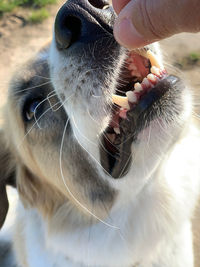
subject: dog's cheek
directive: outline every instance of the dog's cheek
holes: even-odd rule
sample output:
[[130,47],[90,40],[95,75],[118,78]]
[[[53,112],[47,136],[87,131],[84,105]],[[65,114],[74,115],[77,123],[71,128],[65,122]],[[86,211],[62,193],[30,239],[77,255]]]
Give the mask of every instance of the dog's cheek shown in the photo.
[[16,186],[15,185],[15,164],[11,153],[7,145],[4,134],[3,132],[0,132],[0,148],[1,146],[0,155],[0,228],[2,227],[5,221],[7,214],[9,206],[6,189],[6,185]]

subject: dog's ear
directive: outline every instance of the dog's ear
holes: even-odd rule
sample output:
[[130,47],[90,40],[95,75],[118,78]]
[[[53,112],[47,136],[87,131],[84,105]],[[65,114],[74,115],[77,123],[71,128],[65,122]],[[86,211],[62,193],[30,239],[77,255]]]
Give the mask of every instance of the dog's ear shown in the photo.
[[3,131],[0,130],[0,230],[3,225],[8,211],[9,206],[6,189],[6,185],[16,186],[15,179],[15,165],[7,144],[6,144],[4,136]]

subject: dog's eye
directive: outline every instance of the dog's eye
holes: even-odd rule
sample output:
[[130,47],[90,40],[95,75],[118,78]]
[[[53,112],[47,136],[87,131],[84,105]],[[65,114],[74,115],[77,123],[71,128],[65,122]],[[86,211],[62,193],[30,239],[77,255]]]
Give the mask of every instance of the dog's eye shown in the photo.
[[34,117],[35,112],[36,114],[37,109],[39,109],[41,104],[41,100],[39,99],[35,99],[30,101],[29,101],[25,104],[23,112],[24,117],[26,121],[31,121]]

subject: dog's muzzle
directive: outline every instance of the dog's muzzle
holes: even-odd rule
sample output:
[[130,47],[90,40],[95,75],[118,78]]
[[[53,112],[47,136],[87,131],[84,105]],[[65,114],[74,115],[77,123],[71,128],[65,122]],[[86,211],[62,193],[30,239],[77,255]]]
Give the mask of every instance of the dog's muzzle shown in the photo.
[[56,17],[55,24],[55,38],[58,49],[66,49],[73,45],[80,43],[84,45],[93,42],[106,34],[113,34],[113,27],[114,21],[116,16],[112,8],[107,1],[103,0],[68,0],[61,8],[58,13]]
[[[115,89],[115,94],[112,94],[112,118],[107,128],[102,135],[102,140],[100,146],[100,160],[103,168],[112,178],[120,178],[125,176],[129,171],[132,160],[132,143],[137,140],[138,135],[151,121],[162,113],[160,110],[164,110],[166,105],[159,102],[167,92],[174,88],[179,81],[177,77],[168,75],[157,55],[146,46],[143,50],[129,51],[123,50],[126,57],[121,67],[118,79],[118,84]],[[96,53],[92,55],[93,59],[90,64],[98,66],[106,76],[107,70],[101,66],[109,66],[115,68],[116,61],[122,51],[121,47],[115,40],[113,34],[113,27],[116,15],[113,9],[106,0],[68,0],[61,8],[56,16],[55,25],[55,39],[57,48],[63,56],[72,55],[77,56],[77,53],[88,53],[88,57],[91,57],[89,45],[95,47]],[[108,49],[104,41],[109,39],[111,41]],[[176,91],[172,90],[171,94],[176,95]],[[124,81],[120,85],[120,81]]]

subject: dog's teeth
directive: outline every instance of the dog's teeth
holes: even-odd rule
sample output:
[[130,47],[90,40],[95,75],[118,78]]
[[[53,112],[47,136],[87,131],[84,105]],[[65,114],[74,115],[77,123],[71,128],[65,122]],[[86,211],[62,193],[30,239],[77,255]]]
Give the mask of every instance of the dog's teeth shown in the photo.
[[135,92],[139,92],[138,93],[142,91],[143,89],[140,83],[139,82],[134,85]]
[[147,79],[148,77],[148,80],[154,84],[157,82],[157,79],[155,75],[153,74],[148,74]]
[[153,66],[151,69],[151,73],[157,75],[155,76],[160,76],[160,71],[157,67]]
[[114,128],[114,132],[117,134],[120,134],[120,128]]
[[154,66],[158,68],[159,69],[164,69],[164,67],[162,63],[160,61],[158,57],[158,56],[155,55],[152,51],[148,50],[147,52],[147,56],[151,63],[152,67]]
[[151,87],[151,83],[150,82],[147,78],[144,78],[142,82],[142,86],[143,85],[148,88],[149,87]]
[[130,109],[128,102],[128,97],[119,96],[114,94],[112,96],[112,102],[119,106],[128,110]]
[[133,91],[128,91],[127,93],[126,91],[126,96],[127,96],[130,103],[136,103],[137,101],[137,97],[134,93]]

